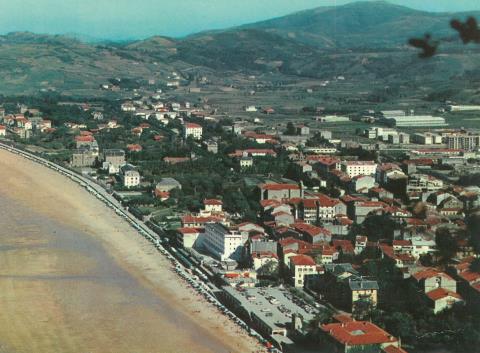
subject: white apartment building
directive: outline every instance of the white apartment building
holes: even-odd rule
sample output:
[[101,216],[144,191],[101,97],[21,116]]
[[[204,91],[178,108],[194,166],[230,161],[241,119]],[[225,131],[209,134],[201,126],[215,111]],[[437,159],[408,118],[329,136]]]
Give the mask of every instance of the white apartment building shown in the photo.
[[422,174],[412,174],[409,178],[407,185],[407,192],[434,192],[440,190],[443,186],[443,181],[431,176]]
[[202,126],[198,124],[194,123],[186,123],[184,126],[184,137],[185,139],[191,136],[196,140],[200,140],[202,138],[203,130]]
[[336,148],[332,147],[306,147],[305,149],[304,147],[304,152],[308,154],[326,154],[326,155],[330,154],[334,154],[338,152],[338,151]]
[[445,141],[449,149],[475,150],[476,148],[480,147],[480,134],[456,133],[454,134],[450,134],[445,137]]
[[375,175],[376,171],[377,165],[374,161],[343,161],[341,164],[341,171],[347,174],[351,178],[360,175]]
[[121,168],[121,178],[124,186],[129,188],[132,187],[138,186],[140,183],[140,175],[138,171],[131,165],[126,165]]
[[244,235],[240,232],[231,230],[219,223],[207,223],[205,226],[205,236],[203,244],[208,251],[217,258],[223,261],[230,259],[238,260],[240,256],[242,249],[246,241],[248,236]]
[[427,145],[440,144],[442,143],[442,138],[439,134],[429,133],[431,132],[427,132],[423,133],[416,133],[411,136],[412,141],[417,144]]
[[297,255],[289,258],[290,264],[289,262],[290,268],[294,276],[293,278],[294,282],[294,286],[301,288],[304,286],[304,279],[306,275],[317,274],[317,266],[314,260],[310,256],[304,255]]

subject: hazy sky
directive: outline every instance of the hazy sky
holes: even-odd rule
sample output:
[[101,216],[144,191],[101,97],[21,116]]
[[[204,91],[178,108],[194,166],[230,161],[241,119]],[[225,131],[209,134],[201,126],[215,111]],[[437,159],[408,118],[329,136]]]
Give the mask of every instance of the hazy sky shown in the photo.
[[[154,35],[181,36],[204,30],[229,27],[279,16],[303,9],[329,5],[341,5],[352,1],[348,0],[181,0],[0,0],[0,34],[16,31],[27,31],[52,34],[75,33],[108,39],[121,39],[144,38]],[[391,0],[390,2],[428,11],[459,11],[480,10],[480,0]]]

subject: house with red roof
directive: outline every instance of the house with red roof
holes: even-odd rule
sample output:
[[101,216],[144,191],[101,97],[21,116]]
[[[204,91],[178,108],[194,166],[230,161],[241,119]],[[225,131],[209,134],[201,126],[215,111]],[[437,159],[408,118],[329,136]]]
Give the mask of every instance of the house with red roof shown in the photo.
[[347,255],[354,255],[355,251],[353,244],[348,240],[344,239],[336,239],[332,241],[332,243],[333,247],[338,250]]
[[317,265],[313,258],[307,255],[297,255],[289,258],[289,267],[293,275],[294,286],[296,287],[303,288],[304,284],[304,280],[305,276],[317,273]]
[[223,216],[219,215],[203,216],[198,216],[189,214],[182,217],[181,220],[183,227],[192,228],[204,228],[206,224],[211,223],[220,223],[226,226],[230,226],[230,222]]
[[184,126],[184,138],[186,139],[191,136],[193,139],[198,140],[202,139],[203,129],[204,128],[200,125],[195,123],[190,123],[186,122]]
[[246,138],[254,141],[260,144],[270,143],[273,144],[277,144],[278,142],[276,136],[268,134],[259,134],[253,131],[245,131],[243,134]]
[[276,157],[277,155],[275,151],[271,149],[263,149],[249,148],[251,149],[239,150],[235,150],[235,152],[229,154],[229,157],[234,158],[240,158],[244,156],[257,157]]
[[286,199],[290,199],[296,197],[303,198],[303,188],[299,185],[295,184],[275,183],[266,183],[258,185],[260,192],[260,196],[261,194],[260,200],[273,199],[279,200]]
[[129,144],[126,146],[128,151],[133,152],[140,152],[144,149],[143,148],[141,145],[137,144]]
[[255,251],[257,252],[252,252],[250,255],[254,270],[256,271],[261,268],[267,265],[272,263],[276,266],[278,266],[279,259],[277,254],[271,251]]
[[161,191],[157,189],[155,189],[154,192],[155,197],[161,200],[161,201],[165,201],[169,199],[170,197],[170,193],[167,191]]
[[433,268],[428,268],[413,274],[412,277],[417,286],[425,293],[428,304],[432,307],[434,314],[436,314],[442,311],[450,308],[456,304],[463,303],[464,301],[461,295],[457,293],[457,283],[453,278],[445,273]]
[[450,273],[458,280],[458,292],[471,304],[475,304],[480,305],[480,272],[475,271],[471,269],[471,265],[475,258],[474,256],[465,258],[458,264],[449,269]]
[[331,232],[324,228],[314,226],[310,224],[304,223],[293,223],[293,228],[297,231],[302,234],[304,240],[312,244],[320,242],[325,242],[330,243],[332,236]]
[[185,248],[191,248],[200,246],[201,241],[204,234],[204,228],[184,227],[182,228],[178,228],[176,232],[176,238],[179,243]]
[[223,203],[221,200],[217,199],[206,199],[203,201],[205,213],[206,212],[211,213],[221,213],[223,210]]
[[462,296],[456,292],[450,291],[444,288],[438,288],[426,293],[429,303],[433,310],[433,313],[436,314],[448,309],[452,308],[454,305],[464,303]]
[[333,352],[371,352],[379,352],[390,347],[400,348],[400,344],[399,340],[371,322],[363,321],[346,321],[348,322],[326,324],[322,325],[321,329],[329,339],[329,347],[323,350]]
[[0,136],[6,136],[6,127],[4,125],[0,125]]

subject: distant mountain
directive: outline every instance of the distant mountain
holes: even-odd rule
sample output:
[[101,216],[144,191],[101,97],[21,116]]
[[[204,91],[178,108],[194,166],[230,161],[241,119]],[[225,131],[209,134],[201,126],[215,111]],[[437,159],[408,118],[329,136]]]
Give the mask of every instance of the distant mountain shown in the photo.
[[[336,7],[321,7],[274,19],[223,30],[204,32],[179,39],[157,36],[143,40],[125,43],[88,43],[66,36],[39,35],[27,32],[11,33],[0,37],[0,93],[14,93],[37,92],[41,89],[54,89],[82,94],[96,90],[99,84],[118,77],[122,78],[166,80],[172,71],[188,71],[188,76],[208,72],[210,77],[216,77],[221,81],[229,73],[260,74],[265,73],[326,79],[341,75],[360,82],[376,82],[380,85],[398,84],[414,80],[422,82],[435,81],[447,82],[452,77],[460,78],[468,73],[469,77],[479,77],[480,46],[447,45],[441,48],[439,55],[431,60],[418,60],[417,51],[405,44],[409,38],[431,32],[436,37],[455,37],[455,32],[448,27],[451,18],[465,18],[468,14],[427,13],[383,2],[360,2]],[[480,13],[469,14],[480,18]]]
[[133,51],[122,49],[109,45],[94,45],[81,42],[77,40],[63,36],[40,35],[26,32],[20,32],[0,36],[0,93],[16,94],[38,92],[43,89],[49,90],[86,92],[90,90],[97,90],[99,84],[104,83],[110,78],[121,77],[140,78],[147,79],[156,71],[168,71],[173,69],[168,65],[154,66],[149,58]]
[[[320,7],[315,9],[303,11],[282,17],[246,25],[240,28],[250,28],[261,29],[308,44],[320,47],[339,47],[343,48],[374,47],[394,47],[405,44],[408,38],[429,32],[439,36],[452,36],[456,34],[449,26],[449,20],[454,16],[463,18],[466,14],[432,13],[415,10],[405,7],[391,4],[384,1],[358,2],[336,7]],[[480,11],[472,15],[480,15]]]

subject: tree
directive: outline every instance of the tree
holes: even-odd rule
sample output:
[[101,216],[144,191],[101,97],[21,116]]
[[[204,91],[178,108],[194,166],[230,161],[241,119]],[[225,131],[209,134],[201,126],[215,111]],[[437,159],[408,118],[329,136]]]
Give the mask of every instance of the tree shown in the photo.
[[362,225],[364,230],[363,233],[367,235],[370,241],[377,241],[381,239],[393,239],[394,235],[394,230],[396,229],[397,225],[395,221],[391,216],[387,214],[381,215],[373,215],[367,216]]
[[467,227],[467,236],[468,234],[470,244],[471,244],[477,253],[480,253],[480,214],[476,213],[469,216],[466,221]]
[[475,258],[470,265],[469,269],[474,272],[480,272],[480,258]]
[[279,276],[279,269],[278,262],[271,260],[270,260],[257,270],[257,272],[260,276],[264,277],[273,278],[278,278]]
[[437,246],[438,251],[443,263],[446,263],[454,257],[458,250],[458,246],[455,237],[451,234],[450,230],[444,227],[437,230],[435,239]]
[[289,122],[288,121],[287,126],[285,133],[287,135],[296,135],[296,130],[294,124],[291,122]]

